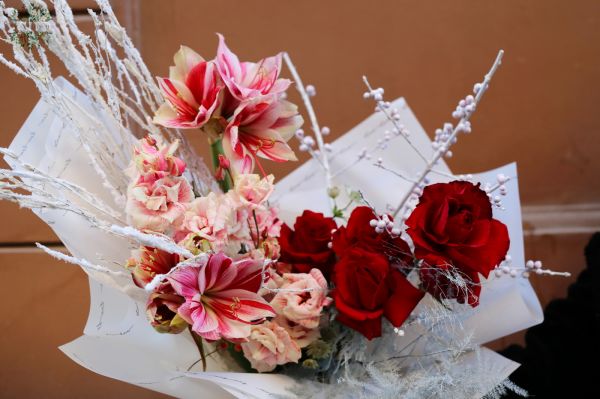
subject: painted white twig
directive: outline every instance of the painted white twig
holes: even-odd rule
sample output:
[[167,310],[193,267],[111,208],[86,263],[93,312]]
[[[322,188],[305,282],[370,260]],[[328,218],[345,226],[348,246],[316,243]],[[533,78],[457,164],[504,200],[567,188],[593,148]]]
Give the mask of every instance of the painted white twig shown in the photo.
[[[406,193],[395,210],[392,216],[396,217],[400,211],[404,208],[409,198],[414,191],[424,180],[431,171],[437,162],[446,154],[449,146],[444,146],[443,148],[435,152],[431,160],[427,164],[425,168],[417,178],[416,181]],[[479,89],[475,97],[475,105],[478,105],[487,89],[492,78],[501,63],[504,51],[500,50],[489,72],[485,76],[484,80]],[[450,144],[461,130],[465,123],[468,122],[472,114],[470,111],[457,123],[452,133],[446,142]]]
[[[386,117],[394,126],[400,133],[404,129],[402,127],[397,120],[393,118],[388,111],[385,106],[382,105],[383,101],[377,101],[377,107]],[[427,159],[412,142],[405,134],[399,133],[404,139],[415,152],[423,161],[427,163],[428,161]],[[368,80],[366,76],[362,76],[363,80],[368,89],[371,93],[373,89]]]
[[115,271],[102,266],[97,265],[93,264],[85,259],[76,258],[72,256],[67,255],[63,253],[49,248],[41,244],[36,242],[36,246],[43,251],[49,255],[59,260],[79,266],[85,269],[108,274],[121,277],[128,277],[131,275],[129,273],[122,271]]
[[190,251],[178,245],[168,237],[155,234],[144,233],[130,226],[126,226],[124,227],[116,225],[111,225],[109,229],[116,234],[130,238],[138,242],[143,245],[159,249],[169,253],[176,254],[189,258],[193,258],[194,256]]
[[[293,78],[296,83],[296,87],[301,97],[307,112],[316,140],[319,151],[322,166],[325,172],[326,185],[327,189],[332,188],[331,174],[327,152],[325,148],[322,132],[320,127],[309,96],[302,81],[300,76],[297,71],[288,54],[284,52],[283,54],[283,58]],[[333,207],[333,199],[330,198],[331,204]]]

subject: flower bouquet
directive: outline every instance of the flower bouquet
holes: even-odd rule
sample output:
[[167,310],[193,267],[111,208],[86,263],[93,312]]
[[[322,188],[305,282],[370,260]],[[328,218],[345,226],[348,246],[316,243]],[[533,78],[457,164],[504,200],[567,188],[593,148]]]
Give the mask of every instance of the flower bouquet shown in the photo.
[[[501,51],[489,72],[457,106],[452,115],[456,122],[443,124],[431,142],[402,98],[390,103],[365,77],[365,99],[374,103],[376,113],[331,144],[324,142],[330,129],[319,126],[311,101],[316,88],[304,85],[288,54],[282,53],[254,62],[241,62],[219,34],[215,58],[208,60],[184,45],[176,52],[167,77],[153,78],[106,0],[96,0],[102,13],[89,12],[95,24],[94,37],[81,33],[65,0],[54,0],[54,19],[43,0],[26,0],[28,20],[0,2],[0,31],[13,46],[14,61],[0,55],[0,61],[15,72],[33,80],[42,97],[8,149],[0,150],[13,170],[0,170],[0,197],[29,208],[53,228],[70,254],[37,245],[51,256],[79,266],[89,275],[91,306],[84,336],[60,348],[73,360],[97,373],[178,397],[484,397],[498,397],[508,390],[527,394],[506,378],[518,365],[479,345],[541,322],[541,308],[527,278],[531,274],[563,274],[544,269],[540,261],[525,262],[515,164],[477,175],[454,175],[444,162],[460,135],[471,133],[470,121],[503,57]],[[294,140],[298,151],[309,153],[312,159],[276,184],[268,171],[276,162],[295,161]],[[204,135],[213,154],[212,172],[187,142],[186,135]],[[47,52],[53,52],[64,63],[78,86],[51,75]],[[298,91],[309,121],[307,129],[296,105],[286,98],[291,86]],[[285,64],[292,80],[281,77]]]

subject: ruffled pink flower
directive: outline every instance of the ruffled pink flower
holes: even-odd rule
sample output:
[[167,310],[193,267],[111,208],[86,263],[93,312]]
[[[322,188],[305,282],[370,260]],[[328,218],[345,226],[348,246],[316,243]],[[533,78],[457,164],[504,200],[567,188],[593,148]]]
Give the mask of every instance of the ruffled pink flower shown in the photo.
[[[274,207],[258,209],[255,213],[262,239],[266,239],[269,237],[279,237],[281,231],[281,227],[283,223],[279,218],[277,208]],[[253,231],[250,232],[254,233]]]
[[171,227],[176,220],[183,216],[186,209],[186,204],[190,202],[194,197],[192,190],[187,180],[183,177],[167,176],[157,180],[132,184],[128,189],[126,212],[128,216],[128,220],[131,225],[142,230],[151,230],[157,232],[164,232]]
[[206,61],[199,55],[188,47],[182,46],[174,57],[175,66],[170,67],[169,78],[158,78],[158,82],[166,101],[156,112],[154,122],[166,127],[179,128],[198,128],[203,126],[211,117],[219,105],[219,94],[223,88],[217,69],[213,61]]
[[316,269],[312,269],[309,274],[303,273],[288,273],[283,275],[284,281],[281,287],[281,291],[276,294],[271,303],[277,314],[285,317],[289,320],[302,326],[308,329],[313,329],[318,327],[323,307],[330,305],[333,300],[327,296],[327,282],[320,270]]
[[224,37],[219,34],[219,44],[215,61],[220,75],[233,97],[240,101],[242,101],[260,96],[271,94],[278,94],[284,92],[289,86],[291,82],[287,79],[280,79],[279,76],[281,69],[282,54],[263,59],[256,63],[250,62],[240,62],[238,58],[226,45]]
[[298,324],[291,321],[282,316],[278,316],[273,320],[282,327],[285,328],[289,335],[300,348],[305,348],[313,342],[320,338],[320,332],[318,327],[310,329]]
[[258,325],[252,326],[251,333],[247,342],[241,344],[244,355],[250,362],[252,367],[260,372],[269,372],[274,370],[277,366],[292,362],[297,363],[301,356],[301,351],[299,346],[290,336],[287,330],[271,320]]
[[234,170],[238,173],[252,173],[257,156],[278,162],[282,162],[297,159],[292,149],[288,146],[287,142],[302,124],[303,120],[294,104],[284,100],[278,100],[272,97],[262,97],[254,100],[249,100],[239,105],[235,111],[226,128],[223,138],[223,145],[224,153],[231,162]]
[[274,189],[273,183],[274,179],[274,175],[269,175],[263,178],[256,174],[241,174],[236,176],[235,181],[234,190],[238,195],[240,200],[243,205],[247,205],[252,208],[256,208],[266,202]]
[[[187,239],[191,235],[207,240],[214,251],[224,251],[228,246],[230,241],[239,241],[250,240],[250,229],[248,216],[248,212],[236,202],[232,196],[234,193],[231,191],[224,195],[222,194],[210,193],[207,196],[194,199],[189,205],[179,226],[178,230],[175,234],[175,240],[179,242]],[[234,253],[238,253],[240,249],[239,244]]]
[[177,294],[185,297],[185,303],[179,307],[178,314],[192,326],[192,330],[205,339],[210,340],[217,340],[222,338],[230,340],[238,340],[247,338],[251,331],[251,325],[274,315],[273,310],[267,302],[257,294],[261,284],[262,263],[249,260],[243,260],[234,262],[222,253],[218,253],[205,260],[189,266],[185,266],[173,272],[168,279]]
[[181,176],[185,170],[186,166],[185,162],[174,155],[180,142],[176,141],[167,146],[159,137],[149,134],[144,138],[139,140],[134,147],[134,153],[133,160],[136,168],[140,175],[140,180],[145,181],[152,181],[167,176]]

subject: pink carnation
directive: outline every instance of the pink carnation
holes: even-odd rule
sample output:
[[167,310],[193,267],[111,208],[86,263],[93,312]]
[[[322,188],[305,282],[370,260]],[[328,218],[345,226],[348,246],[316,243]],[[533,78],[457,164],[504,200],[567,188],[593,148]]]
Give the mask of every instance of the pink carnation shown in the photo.
[[212,251],[226,251],[228,255],[233,256],[239,252],[241,243],[246,242],[251,243],[249,219],[249,215],[245,207],[240,207],[238,202],[232,197],[231,190],[227,195],[212,193],[204,197],[197,198],[189,204],[174,239],[179,242],[183,242],[195,237],[206,240],[210,244]]
[[287,330],[276,323],[272,321],[267,321],[261,324],[252,326],[250,335],[247,342],[241,344],[244,355],[250,362],[252,367],[260,372],[266,372],[273,371],[277,365],[281,365],[292,362],[297,363],[301,356],[301,351],[299,346],[290,336]]
[[320,338],[320,332],[318,327],[310,329],[298,324],[291,321],[282,316],[279,316],[274,319],[274,321],[284,328],[300,348],[305,348],[313,342]]
[[157,232],[166,232],[178,218],[182,217],[186,209],[186,204],[190,202],[194,197],[191,187],[184,177],[167,176],[154,181],[140,182],[132,185],[128,188],[126,212],[128,216],[128,220],[131,225],[142,230],[151,230]]
[[271,303],[277,314],[285,317],[291,321],[300,325],[308,329],[313,329],[318,327],[323,307],[327,306],[333,302],[331,298],[327,297],[327,282],[320,270],[316,269],[312,269],[309,274],[303,273],[287,273],[283,275],[284,282],[281,286],[281,290],[276,294]]
[[273,185],[274,177],[273,175],[269,175],[261,179],[259,175],[255,174],[241,174],[235,177],[235,181],[234,190],[243,205],[247,205],[254,209],[266,202],[273,191],[274,187]]
[[175,141],[168,145],[164,144],[162,140],[158,137],[148,134],[146,137],[138,141],[134,147],[134,153],[133,160],[137,170],[140,175],[139,180],[147,182],[156,180],[166,176],[181,176],[185,170],[186,166],[185,162],[174,155],[180,142]]

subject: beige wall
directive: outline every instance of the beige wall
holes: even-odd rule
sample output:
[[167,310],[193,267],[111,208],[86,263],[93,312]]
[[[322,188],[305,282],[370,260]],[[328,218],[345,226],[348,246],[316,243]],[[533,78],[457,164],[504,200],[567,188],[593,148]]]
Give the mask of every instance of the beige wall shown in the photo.
[[[467,94],[488,69],[498,49],[506,50],[505,61],[472,121],[474,134],[462,138],[449,164],[457,172],[486,170],[512,161],[519,162],[522,199],[525,204],[600,202],[600,184],[596,184],[600,168],[600,1],[517,0],[495,1],[327,1],[309,0],[300,2],[270,1],[226,1],[216,2],[143,0],[142,5],[142,52],[154,74],[166,74],[173,54],[181,43],[191,46],[207,58],[213,57],[216,49],[216,32],[224,33],[231,48],[243,58],[253,60],[285,49],[290,53],[306,83],[314,83],[318,92],[315,103],[321,124],[330,126],[334,136],[348,130],[372,112],[372,104],[363,100],[361,74],[367,74],[373,84],[383,86],[389,99],[404,96],[426,130],[431,132],[448,120],[458,100]],[[278,174],[283,175],[295,165],[285,165]]]
[[[262,1],[125,0],[113,2],[141,39],[140,48],[153,73],[164,76],[180,43],[190,46],[208,58],[214,56],[217,41],[214,32],[224,33],[231,48],[244,59],[254,60],[287,49],[306,82],[316,85],[318,94],[314,101],[321,123],[330,127],[335,138],[369,115],[373,104],[362,100],[361,74],[367,74],[374,85],[385,87],[388,99],[404,96],[429,133],[449,119],[455,105],[485,73],[499,48],[506,50],[505,61],[472,121],[474,133],[461,139],[449,164],[457,173],[482,170],[516,160],[519,164],[522,199],[525,205],[600,203],[600,111],[600,2],[544,0],[466,1],[356,1],[344,0]],[[94,375],[68,360],[55,347],[80,335],[87,315],[87,282],[82,272],[42,255],[21,250],[13,244],[57,240],[48,228],[15,205],[0,203],[0,281],[9,281],[7,299],[0,302],[2,336],[0,340],[0,397],[160,397],[151,393]],[[38,98],[33,84],[0,67],[1,94],[0,99],[0,145],[7,146]],[[530,236],[526,241],[528,255],[555,267],[578,272],[583,266],[582,249],[588,234]],[[531,278],[543,302],[565,295],[570,279]],[[281,177],[297,165],[267,165]],[[496,343],[496,347],[523,338],[517,335]],[[78,0],[77,8],[90,7],[91,0]],[[191,133],[195,145],[202,146],[204,138]],[[83,15],[80,22],[90,27],[89,19]],[[6,45],[0,43],[0,52],[8,53]]]

